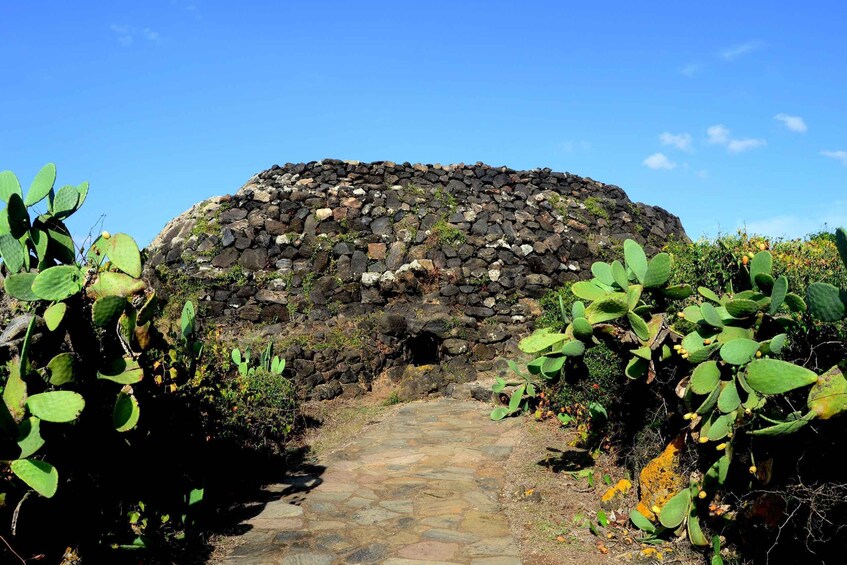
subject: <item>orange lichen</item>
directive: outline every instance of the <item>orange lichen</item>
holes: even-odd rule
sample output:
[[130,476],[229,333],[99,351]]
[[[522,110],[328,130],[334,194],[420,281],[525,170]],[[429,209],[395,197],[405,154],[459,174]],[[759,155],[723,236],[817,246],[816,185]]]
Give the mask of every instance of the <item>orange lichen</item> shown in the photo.
[[608,502],[614,499],[616,496],[625,494],[632,488],[632,483],[626,479],[620,479],[615,485],[611,487],[602,495],[601,500],[603,502]]
[[680,452],[684,446],[685,435],[680,435],[671,442],[660,455],[648,463],[639,473],[641,494],[640,501],[636,509],[648,519],[655,520],[655,513],[650,509],[656,506],[660,508],[687,484],[685,478],[679,474],[678,469]]

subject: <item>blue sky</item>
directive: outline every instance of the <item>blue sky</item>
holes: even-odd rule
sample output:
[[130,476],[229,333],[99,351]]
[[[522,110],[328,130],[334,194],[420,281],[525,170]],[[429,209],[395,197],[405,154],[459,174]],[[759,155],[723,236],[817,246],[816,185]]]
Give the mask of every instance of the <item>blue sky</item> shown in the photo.
[[550,167],[621,186],[632,199],[661,206],[680,216],[691,237],[732,231],[741,226],[772,236],[801,236],[824,226],[847,225],[847,33],[847,7],[841,2],[547,2],[321,2],[216,2],[187,0],[90,2],[0,2],[0,65],[5,83],[0,93],[0,169],[14,170],[26,187],[43,162],[57,163],[60,185],[91,181],[90,198],[70,224],[79,240],[105,215],[104,228],[133,234],[142,245],[148,243],[169,219],[206,197],[234,192],[253,174],[278,163],[334,158],[442,163],[479,161],[516,168]]

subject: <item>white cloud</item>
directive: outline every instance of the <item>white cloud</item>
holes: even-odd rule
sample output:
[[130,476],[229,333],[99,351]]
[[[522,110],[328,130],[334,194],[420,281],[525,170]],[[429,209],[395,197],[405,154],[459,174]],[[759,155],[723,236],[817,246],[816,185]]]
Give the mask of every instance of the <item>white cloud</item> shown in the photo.
[[731,61],[743,55],[753,52],[760,47],[760,42],[752,41],[733,46],[721,52],[721,57],[727,61]]
[[676,168],[677,164],[671,161],[662,153],[656,153],[644,159],[643,164],[649,168],[654,170],[658,170],[662,169],[669,170]]
[[731,138],[730,134],[730,130],[720,123],[707,128],[708,143],[726,146],[728,152],[736,154],[759,147],[765,146],[767,144],[765,140],[752,138],[738,139]]
[[133,42],[132,31],[130,27],[125,25],[112,24],[109,29],[116,34],[118,40],[122,45],[127,46],[131,45]]
[[747,138],[745,139],[731,139],[727,145],[727,148],[730,153],[739,153],[767,145],[766,141],[761,139]]
[[739,227],[745,227],[748,232],[773,237],[800,238],[823,230],[831,232],[838,227],[847,226],[847,201],[836,201],[830,205],[826,211],[819,210],[803,215],[781,215],[748,222],[739,223]]
[[780,113],[773,117],[782,123],[788,130],[801,133],[806,132],[808,128],[802,117],[796,116],[791,116],[784,113]]
[[700,64],[696,63],[689,63],[681,68],[680,71],[681,74],[687,77],[692,77],[696,75],[701,68]]
[[159,33],[155,31],[148,28],[143,28],[141,31],[142,35],[149,41],[154,42],[158,42],[160,38]]
[[129,46],[133,44],[138,36],[150,42],[155,43],[159,42],[160,38],[160,34],[154,30],[147,28],[137,29],[131,26],[123,24],[116,24],[112,23],[109,28],[116,36],[119,43],[124,46]]
[[729,140],[729,131],[723,124],[717,124],[707,128],[708,142],[714,144],[726,144]]
[[692,139],[690,134],[686,133],[678,134],[672,134],[668,132],[663,132],[659,137],[661,144],[667,146],[672,146],[684,151],[690,151]]
[[695,174],[698,178],[705,179],[709,177],[709,174],[707,170],[704,169],[695,171]]
[[838,160],[843,164],[847,166],[847,151],[841,150],[829,151],[831,150],[825,150],[820,152],[821,155]]
[[589,142],[584,140],[576,141],[569,140],[569,141],[564,142],[559,145],[560,150],[566,153],[572,153],[577,151],[586,152],[590,151],[593,145]]

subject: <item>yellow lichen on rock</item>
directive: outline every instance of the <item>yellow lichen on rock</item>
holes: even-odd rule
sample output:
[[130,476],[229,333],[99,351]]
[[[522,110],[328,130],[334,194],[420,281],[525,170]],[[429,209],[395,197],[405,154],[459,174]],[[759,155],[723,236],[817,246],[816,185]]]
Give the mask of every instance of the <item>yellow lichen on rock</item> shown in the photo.
[[655,520],[655,513],[651,510],[654,506],[661,508],[669,499],[686,486],[687,482],[685,478],[678,473],[679,455],[684,446],[685,437],[681,434],[671,442],[661,454],[647,464],[639,473],[641,495],[636,510],[650,520]]
[[632,487],[632,483],[626,479],[621,479],[604,493],[601,498],[601,504],[604,509],[611,509]]

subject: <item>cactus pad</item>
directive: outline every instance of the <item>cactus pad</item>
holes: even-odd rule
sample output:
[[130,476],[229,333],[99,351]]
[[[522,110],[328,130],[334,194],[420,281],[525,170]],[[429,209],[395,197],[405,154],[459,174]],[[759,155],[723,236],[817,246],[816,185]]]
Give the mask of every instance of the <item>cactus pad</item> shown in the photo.
[[733,379],[726,383],[719,395],[717,406],[722,413],[727,414],[734,411],[740,406],[741,402],[736,383]]
[[56,218],[64,218],[72,214],[76,209],[79,202],[80,193],[74,186],[66,185],[58,191],[53,199],[50,211]]
[[601,299],[594,302],[586,308],[585,315],[586,319],[592,324],[600,323],[613,320],[624,316],[629,309],[627,298],[625,293],[610,293]]
[[72,353],[65,352],[57,355],[51,359],[46,368],[50,371],[49,383],[55,386],[60,386],[68,383],[74,381],[74,357]]
[[564,342],[560,350],[561,353],[566,356],[574,356],[572,357],[581,356],[585,351],[585,346],[583,342],[576,340],[572,340]]
[[817,381],[810,389],[808,400],[808,408],[820,419],[826,420],[847,410],[847,381],[838,366],[834,366],[824,374],[820,375]]
[[59,302],[52,305],[45,310],[43,317],[49,331],[55,331],[61,323],[67,310],[67,304],[63,302]]
[[21,480],[39,494],[47,498],[54,496],[58,487],[58,472],[54,467],[45,461],[26,459],[18,459],[11,462],[10,466],[13,473]]
[[845,315],[845,293],[829,283],[815,282],[810,285],[807,289],[807,299],[810,314],[816,319],[827,322],[833,322],[842,319]]
[[96,281],[88,287],[88,294],[93,298],[98,298],[104,296],[120,296],[127,297],[144,290],[146,286],[143,280],[133,278],[123,273],[107,272],[101,272]]
[[83,273],[79,268],[74,265],[60,265],[46,269],[38,274],[32,284],[32,292],[40,298],[44,300],[57,301],[61,301],[76,294],[82,289],[83,281]]
[[633,331],[640,340],[645,341],[650,340],[650,331],[645,321],[638,315],[630,311],[626,313],[628,320]]
[[753,287],[759,289],[758,282],[756,278],[758,274],[765,274],[770,275],[771,271],[772,271],[773,261],[772,255],[767,251],[762,251],[757,253],[750,262],[750,278]]
[[70,422],[78,418],[85,405],[85,399],[79,394],[72,391],[51,391],[30,396],[27,400],[26,404],[32,414],[45,421],[61,423],[66,422]]
[[520,350],[526,353],[538,353],[546,350],[556,344],[563,342],[568,337],[563,333],[552,333],[548,330],[540,330],[523,339],[519,343]]
[[16,273],[7,277],[4,282],[4,289],[12,297],[22,301],[36,301],[40,298],[32,292],[32,286],[37,274],[35,273]]
[[141,259],[138,247],[134,239],[129,235],[122,233],[115,233],[108,241],[107,254],[113,265],[131,277],[136,278],[141,277]]
[[30,219],[26,208],[20,195],[14,193],[10,196],[6,211],[8,218],[9,231],[13,237],[17,239],[21,238],[30,229]]
[[573,330],[574,336],[582,340],[591,338],[593,334],[593,328],[591,324],[583,317],[577,317],[572,321],[573,326]]
[[14,194],[22,195],[20,184],[16,176],[9,170],[0,172],[0,201],[8,202],[11,195]]
[[627,267],[635,274],[637,280],[643,284],[648,270],[648,262],[643,249],[638,243],[628,238],[624,243],[624,255]]
[[665,528],[674,529],[680,526],[688,515],[691,502],[691,495],[690,490],[686,488],[672,497],[662,508],[659,517],[659,521]]
[[28,254],[20,242],[9,233],[0,234],[0,253],[9,273],[15,273],[19,271],[25,266],[25,262]]
[[594,301],[602,298],[608,294],[608,292],[591,281],[580,281],[575,283],[571,286],[571,290],[574,295],[584,300]]
[[728,341],[727,343],[723,344],[720,350],[720,356],[726,362],[732,365],[743,365],[751,361],[755,356],[760,346],[758,342],[751,339],[740,338]]
[[647,270],[643,280],[643,285],[647,288],[656,288],[665,285],[670,278],[672,265],[672,260],[670,255],[664,252],[656,255],[649,261]]
[[715,361],[707,361],[698,365],[693,371],[690,382],[690,390],[696,394],[709,394],[717,387],[720,381],[721,372]]
[[133,358],[116,358],[109,365],[98,372],[98,379],[109,380],[124,385],[129,384],[133,384],[142,380],[143,376],[143,370]]
[[759,307],[758,303],[752,300],[742,299],[736,299],[734,300],[730,300],[726,305],[726,309],[729,314],[735,318],[744,318],[757,314]]
[[52,163],[48,163],[37,173],[27,193],[25,203],[27,207],[35,205],[46,197],[52,189],[56,178],[56,166]]
[[612,272],[612,268],[610,264],[601,261],[597,261],[591,264],[591,271],[595,278],[602,283],[611,286],[616,282]]
[[781,394],[795,389],[813,384],[818,380],[818,376],[810,370],[788,362],[772,359],[756,359],[747,366],[746,380],[747,384],[756,391],[763,394]]
[[40,419],[36,417],[29,417],[21,422],[18,426],[18,430],[17,443],[21,451],[19,458],[24,459],[29,457],[34,454],[45,444],[45,440],[41,437],[40,430]]
[[703,302],[700,307],[700,310],[702,318],[708,325],[718,328],[722,328],[724,325],[718,310],[709,302]]
[[92,307],[92,318],[95,325],[99,327],[104,327],[112,321],[125,310],[127,303],[126,297],[110,295],[96,299]]
[[113,422],[115,427],[118,432],[125,432],[133,429],[137,425],[140,415],[140,410],[139,405],[135,397],[132,393],[131,387],[127,387],[118,394],[113,413]]

